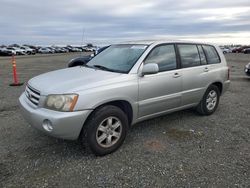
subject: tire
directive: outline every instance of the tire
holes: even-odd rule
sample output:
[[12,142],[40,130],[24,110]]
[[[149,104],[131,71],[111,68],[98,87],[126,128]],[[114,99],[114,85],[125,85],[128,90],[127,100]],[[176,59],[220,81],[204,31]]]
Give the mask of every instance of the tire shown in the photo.
[[[217,86],[216,85],[212,85],[210,86],[209,86],[204,95],[202,99],[196,109],[199,114],[204,115],[209,115],[213,114],[216,110],[218,106],[220,97],[220,92]],[[213,96],[215,97],[212,97]]]
[[[95,110],[91,115],[84,126],[81,134],[80,138],[85,147],[90,149],[95,155],[100,156],[106,155],[111,153],[117,150],[121,146],[125,139],[128,129],[128,119],[125,113],[119,108],[111,105],[106,105],[108,106],[103,106]],[[110,124],[112,128],[108,128]],[[118,127],[116,126],[121,125]],[[99,142],[98,140],[99,137]]]

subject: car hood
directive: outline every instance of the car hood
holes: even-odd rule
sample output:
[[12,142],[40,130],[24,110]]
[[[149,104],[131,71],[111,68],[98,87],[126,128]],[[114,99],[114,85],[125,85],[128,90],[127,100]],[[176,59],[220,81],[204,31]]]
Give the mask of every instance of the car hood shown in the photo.
[[105,71],[101,70],[78,66],[76,67],[68,68],[50,72],[37,76],[28,81],[28,85],[37,90],[41,92],[41,95],[56,94],[71,93],[80,91],[101,86],[109,84],[118,81],[117,77],[121,77],[124,74]]

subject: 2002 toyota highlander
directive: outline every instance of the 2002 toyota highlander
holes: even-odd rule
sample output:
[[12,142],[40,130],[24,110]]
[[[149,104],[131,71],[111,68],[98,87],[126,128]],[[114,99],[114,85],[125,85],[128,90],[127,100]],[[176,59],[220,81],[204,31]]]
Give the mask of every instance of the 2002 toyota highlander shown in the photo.
[[218,47],[210,44],[204,44],[188,42],[172,41],[136,41],[112,45],[102,52],[85,65],[76,67],[59,70],[43,74],[28,81],[27,86],[24,93],[20,96],[19,100],[23,115],[30,124],[40,130],[52,136],[60,138],[74,140],[79,139],[84,143],[97,155],[104,155],[112,152],[118,149],[122,144],[130,126],[138,122],[175,111],[196,107],[197,111],[203,115],[210,115],[215,111],[218,105],[220,97],[227,89],[230,83],[229,76],[229,70],[224,55]]

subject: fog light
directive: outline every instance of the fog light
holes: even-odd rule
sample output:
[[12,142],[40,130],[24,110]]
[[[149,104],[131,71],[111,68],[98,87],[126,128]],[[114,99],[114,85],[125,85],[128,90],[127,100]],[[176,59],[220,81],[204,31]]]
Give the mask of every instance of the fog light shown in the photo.
[[51,121],[50,122],[47,118],[46,120],[44,120],[42,125],[45,130],[49,132],[51,132],[53,129]]

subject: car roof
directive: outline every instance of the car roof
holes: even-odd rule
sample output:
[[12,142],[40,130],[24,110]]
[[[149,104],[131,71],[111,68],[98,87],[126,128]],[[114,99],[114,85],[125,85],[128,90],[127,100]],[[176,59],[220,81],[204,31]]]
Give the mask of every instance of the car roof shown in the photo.
[[118,43],[119,44],[138,44],[149,45],[153,44],[158,45],[156,44],[171,43],[181,43],[196,44],[202,44],[215,45],[211,43],[197,42],[193,41],[181,40],[163,39],[153,39],[151,40],[139,40],[129,41]]

